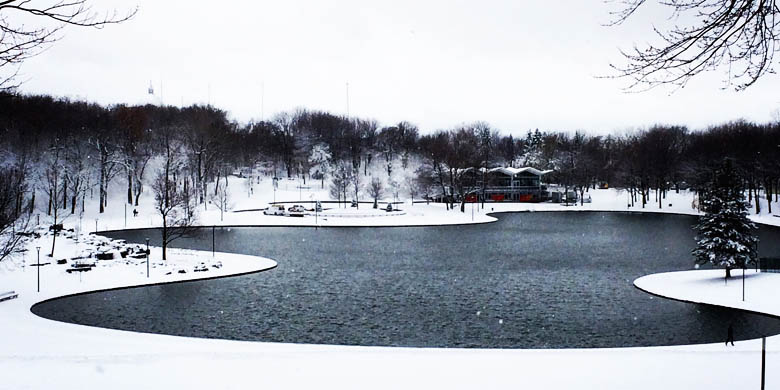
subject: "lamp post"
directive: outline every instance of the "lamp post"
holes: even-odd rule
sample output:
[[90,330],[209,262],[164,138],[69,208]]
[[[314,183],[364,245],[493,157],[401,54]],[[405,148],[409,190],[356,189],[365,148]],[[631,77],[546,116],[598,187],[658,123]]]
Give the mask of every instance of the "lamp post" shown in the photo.
[[146,256],[147,274],[147,278],[149,278],[149,273],[150,275],[149,268],[149,238],[146,238]]
[[765,386],[765,381],[766,363],[765,365],[766,359],[766,337],[762,337],[762,352],[761,357],[762,355],[761,366],[761,390],[764,390]]
[[37,252],[37,292],[40,292],[40,251],[41,247],[40,246],[36,246]]

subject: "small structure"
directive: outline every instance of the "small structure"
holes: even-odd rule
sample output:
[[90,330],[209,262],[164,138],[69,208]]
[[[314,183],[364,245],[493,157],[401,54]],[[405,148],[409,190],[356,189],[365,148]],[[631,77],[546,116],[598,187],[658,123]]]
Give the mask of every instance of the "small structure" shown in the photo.
[[481,169],[470,168],[463,170],[461,180],[465,184],[464,191],[466,195],[466,201],[474,202],[482,200],[496,202],[540,202],[545,200],[546,187],[542,182],[543,176],[553,171],[550,170],[543,171],[530,167],[519,168],[505,167],[497,167],[490,169],[479,168]]

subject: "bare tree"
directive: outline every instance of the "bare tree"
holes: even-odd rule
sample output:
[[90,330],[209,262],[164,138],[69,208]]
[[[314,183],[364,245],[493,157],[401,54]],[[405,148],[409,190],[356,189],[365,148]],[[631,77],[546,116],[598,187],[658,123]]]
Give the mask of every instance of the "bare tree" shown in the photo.
[[383,196],[384,187],[382,182],[378,177],[372,178],[368,187],[368,194],[374,201],[373,206],[374,210],[378,208],[378,199]]
[[[611,65],[620,75],[634,80],[628,89],[648,89],[658,85],[669,84],[682,87],[693,77],[703,72],[714,70],[722,66],[726,67],[725,86],[734,85],[735,90],[744,90],[766,74],[773,72],[772,65],[774,53],[780,49],[780,8],[776,0],[658,0],[659,4],[670,9],[674,22],[669,28],[653,27],[661,43],[641,47],[634,45],[631,51],[620,51],[628,62],[624,65]],[[648,0],[621,0],[622,8],[613,13],[614,19],[610,25],[622,24],[639,10]]]
[[[186,177],[179,183],[176,178],[178,173],[184,165],[182,158],[182,144],[174,137],[178,129],[172,126],[163,126],[158,135],[158,142],[162,145],[163,163],[157,174],[152,186],[155,199],[155,209],[162,219],[162,238],[163,260],[167,260],[167,246],[175,239],[189,235],[192,231],[196,218],[195,209],[196,193]],[[181,173],[177,177],[182,178]]]
[[362,187],[361,178],[359,167],[353,167],[350,176],[350,181],[354,191],[354,199],[357,208],[359,208],[359,194]]
[[347,190],[352,179],[350,173],[351,173],[344,162],[340,161],[336,166],[331,177],[330,195],[335,198],[340,202],[342,198],[346,204]]
[[45,162],[44,181],[49,197],[49,214],[53,217],[52,227],[53,233],[52,246],[50,256],[54,257],[56,238],[60,229],[58,226],[61,222],[59,211],[59,198],[65,199],[65,196],[62,185],[64,170],[63,146],[59,144],[59,139],[55,138],[52,143],[52,145],[47,153],[47,157]]
[[415,197],[417,197],[420,193],[420,187],[418,181],[418,177],[415,175],[404,175],[404,183],[406,187],[408,194],[409,192],[411,202],[411,206],[413,206]]
[[[135,15],[137,9],[121,15],[115,11],[109,14],[103,14],[93,11],[88,0],[50,0],[33,2],[29,0],[0,0],[0,70],[11,68],[10,72],[4,75],[0,74],[0,90],[13,89],[19,85],[15,80],[22,62],[38,54],[49,45],[61,37],[61,30],[67,26],[102,28],[107,25],[120,23],[128,20]],[[20,21],[25,17],[40,20],[41,24],[26,24]]]
[[[83,195],[86,191],[88,179],[88,173],[87,160],[84,158],[86,154],[86,147],[85,143],[78,139],[70,138],[65,155],[65,159],[69,180],[67,181],[70,194],[70,198],[71,214],[75,214],[78,198]],[[67,201],[65,194],[63,194],[63,201]]]
[[192,186],[188,185],[186,177],[181,185],[173,181],[170,177],[166,178],[164,167],[158,174],[153,184],[153,189],[155,196],[155,209],[162,219],[162,246],[163,260],[167,260],[167,247],[175,239],[189,235],[193,229],[193,225],[196,219],[195,211],[196,205],[194,204],[195,196],[192,192]]
[[[224,212],[228,211],[232,206],[230,199],[230,193],[228,187],[222,183],[218,183],[217,186],[216,194],[212,196],[212,201],[220,211],[220,221],[223,221],[223,216]],[[251,183],[251,180],[247,180],[247,183]]]
[[25,172],[23,169],[17,169],[9,167],[0,167],[0,262],[17,249],[22,239],[22,235],[17,234],[17,232],[27,231],[30,213],[20,213],[17,204],[20,194],[23,194],[26,189]]

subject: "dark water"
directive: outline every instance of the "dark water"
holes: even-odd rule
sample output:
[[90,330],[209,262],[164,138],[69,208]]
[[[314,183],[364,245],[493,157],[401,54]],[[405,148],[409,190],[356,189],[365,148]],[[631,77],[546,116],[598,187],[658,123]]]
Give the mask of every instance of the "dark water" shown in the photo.
[[[633,287],[633,279],[650,273],[692,269],[693,233],[690,227],[696,218],[683,216],[612,213],[525,213],[499,215],[500,221],[487,225],[401,228],[237,228],[216,230],[217,250],[266,256],[279,261],[276,269],[247,276],[114,291],[61,299],[33,307],[36,314],[58,320],[112,328],[187,336],[280,342],[425,347],[562,348],[668,345],[723,341],[729,323],[733,323],[737,340],[780,333],[780,320],[713,307],[676,302],[651,296]],[[761,227],[761,255],[780,255],[780,229]],[[196,237],[175,242],[176,246],[211,250],[211,229],[205,229]],[[159,232],[130,231],[109,235],[142,243],[147,236],[159,242]]]

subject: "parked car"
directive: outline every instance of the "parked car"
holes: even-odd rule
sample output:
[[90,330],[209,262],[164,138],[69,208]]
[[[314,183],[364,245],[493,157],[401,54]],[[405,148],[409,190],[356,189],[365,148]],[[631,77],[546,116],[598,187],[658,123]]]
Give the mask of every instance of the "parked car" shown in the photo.
[[281,204],[273,204],[268,207],[263,213],[266,215],[285,215],[285,206]]
[[299,205],[293,205],[287,210],[287,214],[288,216],[299,217],[303,217],[305,212],[305,210],[303,206]]

